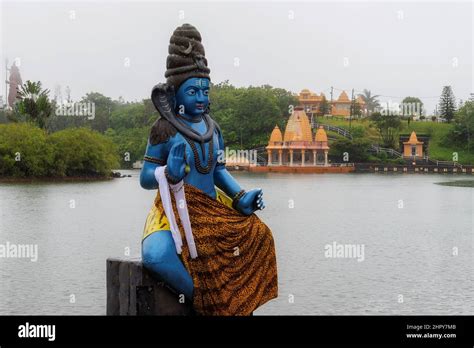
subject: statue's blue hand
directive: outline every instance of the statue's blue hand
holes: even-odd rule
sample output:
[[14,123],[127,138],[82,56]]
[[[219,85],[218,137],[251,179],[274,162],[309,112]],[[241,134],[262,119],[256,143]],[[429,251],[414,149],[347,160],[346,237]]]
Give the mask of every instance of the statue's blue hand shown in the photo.
[[254,211],[259,210],[263,210],[265,207],[262,196],[264,195],[262,189],[254,189],[247,192],[242,196],[237,205],[237,209],[241,212],[246,215],[251,215]]
[[185,168],[186,170],[186,166],[185,151],[186,147],[185,143],[180,143],[173,146],[170,151],[167,161],[167,168],[169,175],[178,180],[182,180],[186,174]]

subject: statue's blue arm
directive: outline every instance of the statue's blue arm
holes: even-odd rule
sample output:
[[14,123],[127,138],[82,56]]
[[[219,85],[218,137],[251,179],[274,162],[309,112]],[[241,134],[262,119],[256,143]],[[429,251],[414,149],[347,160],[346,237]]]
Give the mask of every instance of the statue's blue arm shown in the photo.
[[[214,179],[215,185],[226,193],[231,199],[242,189],[235,179],[227,170],[224,163],[218,163],[214,172]],[[246,215],[251,215],[256,209],[263,209],[265,205],[262,198],[263,192],[261,189],[254,189],[245,193],[245,194],[239,201],[236,208],[242,213]],[[224,152],[224,143],[222,135],[220,131],[218,131],[219,137],[219,150]]]
[[[158,188],[158,184],[155,178],[154,172],[158,164],[153,163],[148,161],[144,161],[144,164],[141,170],[140,177],[140,184],[142,188],[150,190]],[[145,155],[158,159],[166,163],[168,155],[167,147],[167,143],[162,143],[153,145],[148,141]]]
[[[241,188],[237,181],[233,177],[227,170],[224,163],[220,163],[218,162],[215,169],[214,174],[214,182],[216,186],[222,190],[231,198],[235,196],[241,189]],[[218,131],[218,148],[220,152],[225,151],[224,145],[224,141],[222,135],[220,131]]]

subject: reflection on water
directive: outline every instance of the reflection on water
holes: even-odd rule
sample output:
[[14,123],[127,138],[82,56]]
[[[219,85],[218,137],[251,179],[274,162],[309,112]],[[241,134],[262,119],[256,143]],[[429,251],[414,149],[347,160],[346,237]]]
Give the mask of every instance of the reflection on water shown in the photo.
[[[255,314],[474,314],[473,293],[473,218],[474,188],[441,186],[432,183],[463,178],[437,175],[323,175],[261,174],[236,173],[244,188],[263,187],[267,209],[257,214],[272,228],[276,244],[279,276],[279,297],[259,309]],[[0,184],[0,243],[38,244],[38,262],[27,259],[0,258],[0,314],[105,314],[105,261],[107,257],[123,255],[129,248],[131,257],[140,255],[140,239],[145,219],[155,194],[139,187],[137,171],[131,171],[133,177],[104,182],[82,183]],[[364,245],[364,259],[360,262],[355,258],[325,258],[325,247],[334,243]]]

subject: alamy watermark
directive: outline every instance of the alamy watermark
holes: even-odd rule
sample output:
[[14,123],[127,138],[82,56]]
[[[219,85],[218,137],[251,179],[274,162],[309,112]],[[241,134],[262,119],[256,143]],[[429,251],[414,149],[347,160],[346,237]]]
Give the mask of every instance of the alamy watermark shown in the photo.
[[326,244],[324,248],[326,253],[324,253],[326,258],[355,258],[359,263],[365,260],[365,244],[340,244],[335,241],[331,244]]
[[4,244],[0,244],[0,258],[29,258],[31,262],[36,262],[38,259],[38,244],[17,244],[11,243],[8,241]]
[[47,325],[43,325],[31,324],[27,321],[24,325],[19,325],[18,330],[18,338],[46,338],[50,341],[55,341],[55,336],[56,329],[55,331],[56,326],[53,324]]
[[420,116],[425,114],[425,110],[423,104],[417,102],[399,103],[390,101],[382,105],[374,110],[379,112],[383,115],[400,116]]
[[257,150],[233,150],[226,147],[225,150],[219,150],[217,159],[218,163],[226,163],[224,162],[230,163],[250,165],[257,165]]
[[87,119],[91,120],[95,118],[95,103],[91,102],[67,102],[56,105],[55,116],[83,116],[87,117]]

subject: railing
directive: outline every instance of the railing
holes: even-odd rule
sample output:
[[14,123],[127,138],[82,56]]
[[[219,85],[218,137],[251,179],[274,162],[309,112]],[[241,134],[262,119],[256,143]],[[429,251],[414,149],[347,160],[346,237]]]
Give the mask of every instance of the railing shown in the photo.
[[262,155],[257,152],[257,163],[256,163],[257,165],[266,164],[268,160],[267,156],[263,155]]
[[384,148],[373,144],[370,146],[370,150],[377,153],[384,152],[393,156],[393,157],[402,158],[403,156],[401,153],[393,149],[389,148]]
[[326,130],[335,132],[351,140],[353,139],[352,134],[348,131],[347,130],[336,126],[324,124],[315,123],[315,127],[318,128],[321,126]]
[[451,161],[441,161],[434,159],[429,158],[428,156],[424,156],[423,159],[434,164],[438,166],[442,165],[443,166],[450,166],[457,167],[461,169],[463,168],[463,166],[457,162]]

